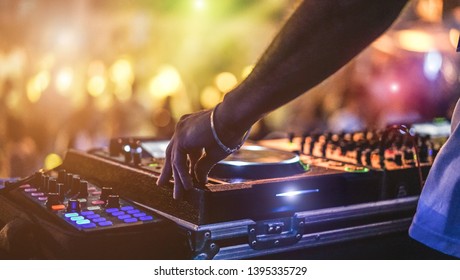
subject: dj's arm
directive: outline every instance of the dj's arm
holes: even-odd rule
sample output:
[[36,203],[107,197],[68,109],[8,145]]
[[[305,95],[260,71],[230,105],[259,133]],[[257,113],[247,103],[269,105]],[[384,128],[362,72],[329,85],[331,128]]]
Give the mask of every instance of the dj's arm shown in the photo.
[[[241,142],[244,134],[253,124],[268,113],[292,100],[313,87],[338,70],[386,30],[399,15],[407,0],[306,0],[301,3],[263,55],[250,75],[236,88],[226,95],[222,103],[215,108],[213,117],[214,129],[210,127],[211,111],[204,111],[185,116],[179,121],[175,133],[167,150],[165,166],[158,182],[161,187],[174,175],[174,197],[179,197],[183,189],[188,189],[193,186],[192,173],[199,182],[204,182],[213,165],[228,155],[217,143],[216,136],[226,147],[235,147]],[[187,166],[190,158],[191,166]]]

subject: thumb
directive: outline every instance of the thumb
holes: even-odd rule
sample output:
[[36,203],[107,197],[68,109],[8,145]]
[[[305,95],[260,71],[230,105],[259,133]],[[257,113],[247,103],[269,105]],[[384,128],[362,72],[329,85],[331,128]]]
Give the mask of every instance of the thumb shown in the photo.
[[208,179],[208,175],[213,166],[216,164],[218,160],[216,160],[208,155],[207,153],[204,153],[202,157],[196,162],[194,173],[195,173],[195,177],[200,185],[202,185],[206,184]]

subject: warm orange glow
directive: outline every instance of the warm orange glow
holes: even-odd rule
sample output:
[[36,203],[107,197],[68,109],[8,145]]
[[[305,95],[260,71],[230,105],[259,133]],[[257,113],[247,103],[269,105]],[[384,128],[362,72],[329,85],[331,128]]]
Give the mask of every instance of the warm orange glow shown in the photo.
[[114,93],[117,99],[122,102],[128,101],[131,98],[132,94],[132,87],[128,84],[120,84],[122,85],[117,85],[114,91]]
[[91,76],[104,76],[106,71],[106,68],[103,62],[98,60],[95,60],[90,63],[88,67],[88,75]]
[[236,86],[238,82],[237,79],[234,74],[233,74],[229,72],[223,72],[219,74],[218,74],[215,79],[215,83],[217,87],[221,92],[226,93],[228,92]]
[[202,92],[200,96],[200,102],[203,108],[209,109],[214,107],[215,106],[220,102],[222,98],[222,94],[219,90],[212,86],[207,86]]
[[59,71],[56,77],[55,84],[56,88],[60,94],[65,95],[66,95],[71,88],[73,83],[74,77],[74,73],[72,69],[68,67],[64,68]]
[[40,99],[43,92],[49,85],[50,80],[50,76],[49,72],[45,71],[42,71],[28,81],[27,85],[26,90],[27,97],[31,103],[36,103]]
[[106,81],[104,77],[100,76],[92,76],[88,81],[87,86],[87,90],[90,95],[96,97],[101,95],[104,91],[106,87]]
[[113,104],[114,104],[114,100],[111,95],[107,94],[101,94],[103,95],[99,96],[95,99],[95,105],[98,110],[104,112],[112,108]]
[[443,0],[418,0],[416,8],[416,11],[418,15],[423,20],[430,22],[441,22],[442,20],[443,4]]
[[456,50],[460,35],[460,31],[456,29],[453,28],[449,30],[449,39],[454,49]]
[[396,36],[401,47],[407,50],[417,52],[426,52],[431,50],[435,48],[436,44],[433,36],[426,32],[419,30],[403,30],[398,32],[397,32]]
[[110,69],[110,77],[113,82],[117,84],[131,84],[134,80],[134,75],[131,63],[126,59],[119,59],[114,63]]
[[179,90],[182,84],[181,78],[179,73],[173,66],[169,65],[163,65],[160,69],[158,75],[153,78],[150,82],[149,88],[150,94],[154,97],[158,99],[162,99],[173,94]]

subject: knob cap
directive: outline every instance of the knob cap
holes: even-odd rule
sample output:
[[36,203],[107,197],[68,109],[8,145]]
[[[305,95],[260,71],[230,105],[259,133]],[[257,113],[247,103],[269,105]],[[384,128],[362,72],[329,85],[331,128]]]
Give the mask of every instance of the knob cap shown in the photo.
[[77,194],[79,192],[80,188],[80,183],[81,181],[79,176],[78,175],[74,175],[72,178],[71,182],[70,191],[71,194]]
[[67,191],[71,190],[73,175],[72,173],[66,173],[64,185],[63,186],[65,190],[65,192],[69,192]]
[[57,187],[57,182],[55,178],[50,178],[48,182],[48,188],[47,192],[54,193],[58,193],[59,191]]
[[109,146],[109,152],[110,156],[114,157],[119,156],[122,151],[122,147],[123,141],[121,138],[111,139]]
[[107,198],[107,202],[105,207],[108,208],[119,208],[120,206],[119,199],[119,195],[109,195]]
[[51,209],[52,206],[61,204],[60,198],[59,197],[59,193],[48,193],[47,198],[46,204],[45,204],[47,208]]
[[123,154],[125,159],[125,163],[130,163],[132,161],[132,157],[131,146],[127,144],[123,146]]
[[67,212],[80,212],[81,210],[81,206],[80,202],[76,199],[69,199],[67,207]]
[[142,149],[141,147],[137,147],[134,149],[132,149],[132,157],[134,165],[136,165],[136,166],[141,164],[142,156]]
[[79,189],[79,193],[78,198],[87,198],[88,196],[88,182],[84,180],[81,180],[80,183]]
[[100,200],[105,201],[107,201],[108,196],[113,194],[113,189],[110,187],[103,187],[101,191]]
[[58,176],[57,180],[60,184],[61,183],[65,184],[66,182],[66,178],[67,174],[66,170],[62,169],[58,171]]
[[59,193],[59,197],[61,202],[64,201],[66,192],[66,190],[64,186],[65,185],[61,183],[57,183],[56,186],[57,193]]

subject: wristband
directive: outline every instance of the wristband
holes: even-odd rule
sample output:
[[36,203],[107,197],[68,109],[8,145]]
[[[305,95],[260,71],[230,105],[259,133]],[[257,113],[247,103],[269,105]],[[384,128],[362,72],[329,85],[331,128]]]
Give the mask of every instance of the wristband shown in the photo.
[[246,132],[242,139],[241,143],[234,148],[230,148],[228,147],[224,144],[222,142],[219,138],[216,131],[214,123],[214,114],[217,107],[217,106],[211,111],[210,118],[211,130],[214,138],[217,143],[227,154],[231,154],[235,152],[241,148],[241,147],[248,138],[250,133],[251,128]]

